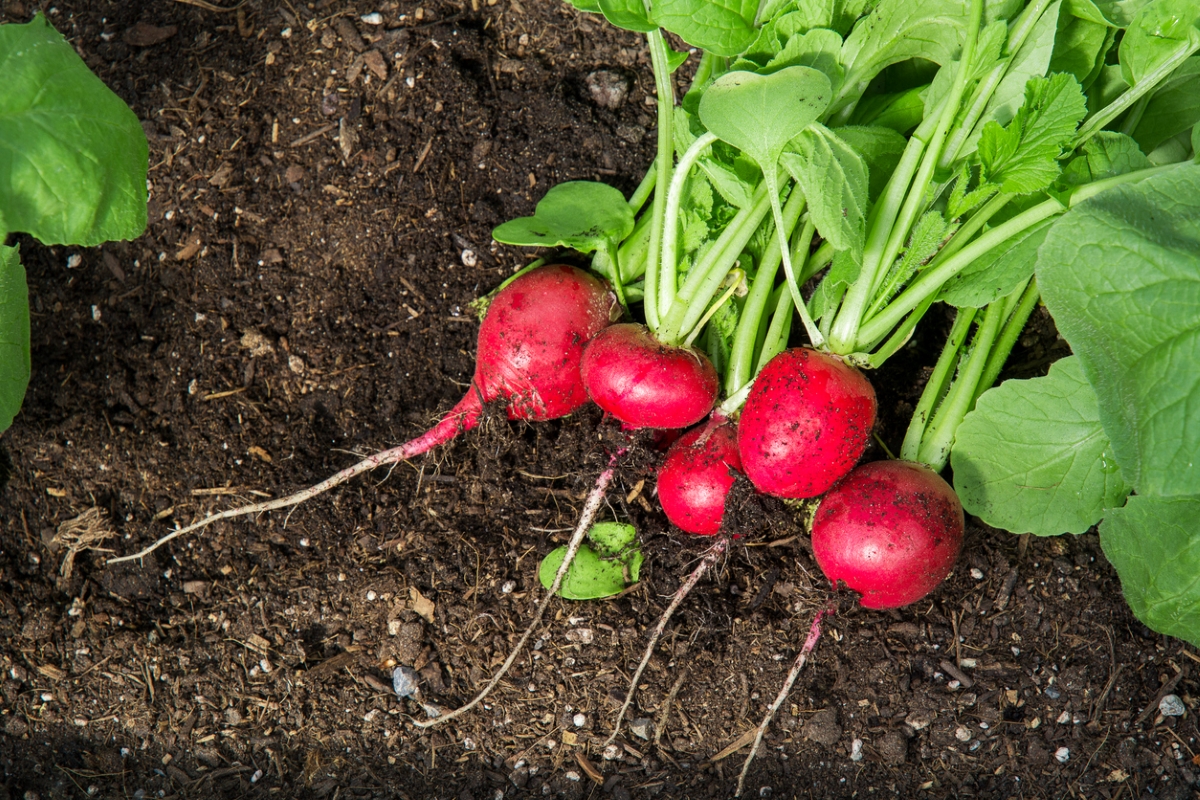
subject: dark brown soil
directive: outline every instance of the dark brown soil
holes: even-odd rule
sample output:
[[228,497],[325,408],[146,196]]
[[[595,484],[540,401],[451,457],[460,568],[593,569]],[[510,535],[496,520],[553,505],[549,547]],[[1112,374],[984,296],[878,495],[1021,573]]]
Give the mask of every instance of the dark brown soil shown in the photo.
[[[653,155],[653,111],[645,52],[636,36],[615,32],[553,0],[357,0],[247,0],[237,12],[219,13],[198,0],[5,2],[6,21],[25,21],[39,6],[143,121],[151,145],[151,226],[139,240],[92,249],[48,248],[18,236],[31,287],[35,373],[22,415],[0,442],[7,480],[0,492],[0,798],[151,797],[729,797],[746,750],[717,757],[763,717],[827,592],[791,512],[741,491],[738,518],[754,529],[682,606],[640,688],[632,716],[655,720],[647,741],[628,730],[607,757],[603,743],[650,627],[705,545],[670,533],[638,468],[622,471],[605,514],[639,526],[648,565],[637,589],[610,602],[554,602],[534,644],[484,707],[442,728],[415,729],[422,707],[391,692],[393,666],[417,669],[425,701],[450,709],[466,701],[503,659],[541,596],[536,565],[571,529],[613,434],[593,410],[536,428],[495,421],[479,434],[409,465],[359,479],[291,512],[227,522],[173,542],[139,564],[105,568],[103,552],[81,551],[66,577],[62,524],[90,511],[99,547],[125,554],[210,511],[289,493],[419,432],[463,392],[472,370],[474,324],[466,306],[531,257],[490,243],[492,226],[530,211],[545,189],[565,179],[601,179],[629,192]],[[1030,541],[973,525],[954,576],[927,601],[891,614],[842,607],[773,726],[747,783],[752,797],[1194,797],[1196,654],[1140,625],[1128,612],[1094,535]],[[878,375],[884,440],[895,445],[938,345],[933,331]],[[614,110],[595,104],[586,77],[599,68],[631,78],[630,95]],[[1042,322],[1015,357],[1033,372],[1053,353],[1054,332]],[[1161,718],[1157,702],[1168,692],[1183,697],[1186,716]],[[140,24],[176,30],[151,46]]]

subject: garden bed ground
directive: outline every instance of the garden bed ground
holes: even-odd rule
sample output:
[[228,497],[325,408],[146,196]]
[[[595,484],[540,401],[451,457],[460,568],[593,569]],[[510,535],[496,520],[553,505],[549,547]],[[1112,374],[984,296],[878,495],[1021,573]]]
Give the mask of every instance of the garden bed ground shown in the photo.
[[[530,257],[490,243],[492,226],[530,211],[542,192],[563,179],[600,179],[629,192],[653,155],[653,108],[641,43],[551,0],[251,1],[225,13],[197,0],[5,2],[4,21],[24,22],[39,6],[144,122],[151,149],[150,227],[141,239],[95,249],[47,248],[18,236],[32,291],[34,375],[24,410],[0,447],[0,799],[100,797],[729,797],[746,750],[715,759],[757,722],[777,690],[826,591],[789,509],[766,500],[742,509],[753,528],[683,606],[638,693],[634,716],[654,720],[646,740],[626,731],[615,760],[601,746],[649,629],[704,545],[670,533],[637,467],[623,470],[607,514],[639,526],[648,563],[637,589],[606,603],[555,602],[532,647],[483,709],[428,733],[409,724],[423,709],[389,690],[393,665],[417,668],[426,700],[448,708],[464,703],[506,654],[540,598],[536,564],[571,528],[614,434],[594,410],[535,428],[495,420],[480,433],[417,462],[360,479],[294,511],[226,523],[172,543],[139,564],[105,568],[102,555],[84,550],[66,576],[60,526],[90,511],[100,546],[124,554],[207,512],[301,488],[371,452],[410,438],[462,394],[471,373],[475,324],[466,306]],[[1195,797],[1197,661],[1180,642],[1154,634],[1129,615],[1094,535],[1027,541],[972,524],[958,569],[929,600],[891,614],[846,610],[835,618],[769,735],[748,781],[754,797]],[[894,447],[939,343],[928,333],[878,376],[882,439]],[[1012,359],[1025,375],[1042,369],[1059,344],[1042,316]],[[1167,692],[1184,698],[1186,716],[1161,718],[1157,702]],[[592,89],[629,86],[625,97]]]

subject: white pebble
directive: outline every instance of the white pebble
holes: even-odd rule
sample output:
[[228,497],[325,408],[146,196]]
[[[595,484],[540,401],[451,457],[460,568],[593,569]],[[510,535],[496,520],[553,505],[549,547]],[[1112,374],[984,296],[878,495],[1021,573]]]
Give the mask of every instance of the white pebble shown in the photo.
[[510,580],[504,582],[501,587],[501,594],[508,594],[512,593],[516,589],[516,585],[515,581]]
[[381,14],[377,12],[373,12],[361,16],[360,19],[366,24],[377,26],[383,24],[383,18]]
[[852,740],[851,747],[850,759],[855,762],[861,761],[863,757],[863,743],[861,739],[856,738]]
[[366,593],[366,598],[368,601],[372,601],[376,600],[377,596],[376,591],[371,590]]
[[1071,715],[1069,711],[1063,711],[1059,716],[1056,721],[1059,724],[1068,724],[1071,720]]
[[586,716],[582,713],[576,713],[573,718],[573,723],[575,727],[582,727],[586,724],[587,720]]
[[474,251],[470,249],[464,249],[461,254],[461,259],[463,264],[468,267],[475,267],[478,263],[478,258]]
[[975,580],[982,580],[984,577],[984,573],[980,569],[976,568],[971,568],[970,573],[971,577]]
[[1159,712],[1165,717],[1176,717],[1184,715],[1186,708],[1182,700],[1176,694],[1168,694],[1162,698],[1159,704]]
[[1060,763],[1064,764],[1070,759],[1070,750],[1066,747],[1060,747],[1054,754],[1055,759]]
[[602,754],[603,758],[608,761],[612,761],[622,756],[622,749],[619,745],[611,744],[606,746]]
[[264,775],[263,771],[260,769],[255,771],[252,775],[250,779],[250,783],[254,784],[258,782]]
[[579,773],[572,770],[565,773],[565,778],[570,781],[575,782],[580,781],[581,777]]
[[965,742],[971,739],[971,732],[967,728],[960,726],[955,730],[955,737],[960,741]]

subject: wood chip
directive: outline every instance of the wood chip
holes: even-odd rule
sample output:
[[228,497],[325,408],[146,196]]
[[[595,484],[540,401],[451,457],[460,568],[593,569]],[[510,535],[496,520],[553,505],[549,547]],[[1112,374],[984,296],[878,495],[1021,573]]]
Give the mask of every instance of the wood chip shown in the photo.
[[63,680],[67,677],[67,673],[61,669],[52,665],[37,665],[37,671],[42,675],[54,681],[59,681]]
[[144,22],[139,21],[133,27],[126,30],[122,37],[123,41],[130,46],[147,47],[161,43],[175,35],[178,29],[174,24],[160,27]]
[[366,68],[377,78],[382,81],[388,80],[388,69],[385,59],[379,51],[374,49],[366,52],[363,56]]
[[410,587],[410,597],[412,604],[412,610],[416,612],[430,624],[434,622],[435,603],[427,598],[415,587]]
[[272,458],[266,450],[257,446],[252,446],[248,448],[249,454],[267,463],[272,463]]
[[245,644],[259,653],[264,655],[268,654],[270,646],[270,642],[264,637],[258,634],[251,634],[247,639]]
[[604,781],[603,774],[590,761],[580,749],[575,752],[576,762],[583,771],[592,781],[598,785],[603,785]]
[[741,749],[751,744],[754,740],[757,732],[757,728],[751,728],[745,732],[731,744],[709,759],[710,764],[724,759]]
[[202,239],[198,236],[192,236],[186,243],[175,255],[176,260],[188,260],[194,257],[202,248]]
[[367,49],[367,45],[351,21],[344,17],[340,17],[333,22],[334,29],[345,44],[357,53],[362,53]]
[[322,679],[328,677],[338,670],[351,665],[354,661],[354,655],[349,652],[342,652],[314,666],[304,673],[304,677],[315,680]]

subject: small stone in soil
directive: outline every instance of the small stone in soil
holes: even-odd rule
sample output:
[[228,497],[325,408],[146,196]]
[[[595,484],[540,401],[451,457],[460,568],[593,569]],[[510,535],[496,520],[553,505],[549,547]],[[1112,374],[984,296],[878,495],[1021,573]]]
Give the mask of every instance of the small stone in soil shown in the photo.
[[1182,700],[1176,694],[1168,694],[1162,698],[1159,704],[1159,713],[1165,717],[1176,717],[1184,715],[1186,708]]
[[585,80],[589,93],[596,104],[607,109],[615,109],[621,106],[626,99],[631,87],[631,83],[628,77],[619,72],[608,70],[598,70],[589,74]]
[[1060,763],[1066,764],[1070,757],[1070,750],[1066,747],[1060,747],[1054,754],[1055,759]]
[[393,672],[393,687],[397,695],[402,698],[410,697],[415,695],[418,689],[417,682],[417,674],[411,667],[403,666],[397,666]]
[[647,718],[639,718],[634,720],[630,724],[630,731],[635,735],[644,740],[649,740],[651,732],[652,721]]

